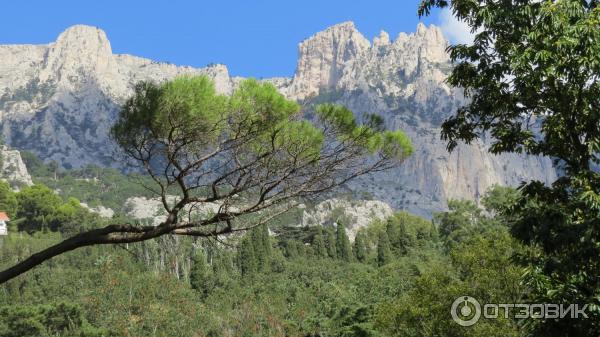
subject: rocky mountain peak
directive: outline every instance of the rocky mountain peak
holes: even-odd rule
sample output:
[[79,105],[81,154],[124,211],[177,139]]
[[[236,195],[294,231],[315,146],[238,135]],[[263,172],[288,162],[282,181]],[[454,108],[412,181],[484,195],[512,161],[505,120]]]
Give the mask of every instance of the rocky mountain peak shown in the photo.
[[330,27],[323,31],[316,34],[300,43],[298,48],[299,54],[296,73],[294,77],[292,91],[298,99],[318,94],[320,90],[334,88],[343,73],[346,66],[360,55],[369,50],[371,46],[370,42],[356,29],[353,22],[346,22]]
[[378,87],[382,95],[393,96],[412,95],[413,89],[406,86],[417,77],[437,83],[442,83],[446,76],[439,70],[439,64],[448,64],[450,61],[446,50],[448,43],[439,28],[433,25],[428,27],[421,23],[417,27],[415,32],[410,34],[400,33],[393,42],[386,31],[381,31],[378,37],[373,38],[373,45],[358,31],[352,22],[343,22],[316,34],[300,43],[297,69],[291,85],[286,92],[288,96],[300,99],[306,99],[328,91],[351,90],[367,90]]
[[45,56],[44,63],[39,76],[41,82],[52,81],[60,87],[76,88],[90,80],[95,80],[105,89],[111,87],[117,80],[118,74],[110,43],[104,31],[98,28],[84,25],[77,25],[69,28],[59,35],[56,41],[50,45]]
[[449,60],[448,54],[445,52],[448,45],[448,42],[444,36],[443,33],[439,27],[432,25],[428,27],[419,22],[415,36],[422,41],[422,45],[419,51],[419,57],[426,59],[431,62],[448,62]]
[[94,50],[104,50],[110,54],[112,54],[110,43],[104,31],[97,27],[85,25],[75,25],[68,28],[60,34],[54,44],[56,46],[61,46],[69,48],[93,51]]
[[381,30],[379,36],[374,38],[373,42],[373,46],[377,48],[384,47],[390,44],[390,38],[388,33],[382,30]]

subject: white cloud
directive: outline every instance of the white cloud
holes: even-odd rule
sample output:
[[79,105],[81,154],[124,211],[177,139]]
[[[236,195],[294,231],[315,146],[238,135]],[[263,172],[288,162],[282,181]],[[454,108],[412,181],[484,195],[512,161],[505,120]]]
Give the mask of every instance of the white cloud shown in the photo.
[[445,36],[449,39],[451,43],[466,44],[472,43],[475,35],[471,33],[468,25],[464,22],[457,19],[452,13],[448,7],[441,9],[438,15],[439,24],[441,29]]

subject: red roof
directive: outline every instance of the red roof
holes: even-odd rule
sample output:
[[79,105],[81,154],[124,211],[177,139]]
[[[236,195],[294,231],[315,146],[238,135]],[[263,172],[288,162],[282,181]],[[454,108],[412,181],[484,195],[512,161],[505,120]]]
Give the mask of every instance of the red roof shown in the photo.
[[10,221],[10,219],[6,213],[7,212],[0,212],[0,221]]

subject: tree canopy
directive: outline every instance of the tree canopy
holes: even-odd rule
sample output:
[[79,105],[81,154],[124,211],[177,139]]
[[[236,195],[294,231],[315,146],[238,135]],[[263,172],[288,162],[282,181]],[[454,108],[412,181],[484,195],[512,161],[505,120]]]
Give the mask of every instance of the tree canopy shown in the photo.
[[451,151],[459,141],[470,142],[485,135],[492,139],[491,151],[495,153],[512,152],[546,156],[552,158],[561,176],[550,187],[539,181],[527,182],[521,189],[521,195],[514,204],[502,213],[512,226],[513,235],[537,251],[522,257],[527,269],[525,281],[532,289],[530,300],[536,303],[567,303],[590,304],[589,320],[538,320],[531,323],[533,330],[544,336],[596,335],[599,323],[600,266],[597,259],[600,254],[600,176],[598,172],[600,145],[600,9],[596,0],[497,1],[479,0],[426,0],[421,2],[418,15],[428,15],[433,7],[449,7],[454,16],[469,25],[474,36],[474,43],[449,46],[449,52],[455,66],[447,82],[463,89],[470,101],[442,124],[442,137],[448,141],[448,147]]

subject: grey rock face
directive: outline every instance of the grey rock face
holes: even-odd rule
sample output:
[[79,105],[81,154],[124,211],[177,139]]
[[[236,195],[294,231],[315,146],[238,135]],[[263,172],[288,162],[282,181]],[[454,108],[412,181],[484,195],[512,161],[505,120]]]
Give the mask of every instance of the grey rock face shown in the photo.
[[[401,128],[411,137],[416,152],[398,168],[354,181],[349,187],[356,192],[366,192],[376,199],[385,201],[396,209],[402,209],[424,216],[431,216],[431,212],[444,210],[449,199],[472,199],[478,201],[490,187],[496,184],[518,186],[521,182],[535,179],[547,183],[553,182],[557,175],[550,159],[512,154],[494,156],[487,151],[491,141],[485,139],[469,145],[462,144],[452,153],[446,152],[446,144],[440,140],[440,124],[465,102],[461,91],[448,86],[445,81],[452,67],[446,50],[448,43],[439,28],[420,24],[414,34],[401,33],[393,42],[384,31],[370,44],[351,24],[345,23],[330,28],[314,36],[300,44],[297,72],[291,84],[281,90],[289,96],[309,102],[333,101],[347,106],[361,117],[366,113],[374,113],[384,118],[387,126],[392,129]],[[329,68],[323,66],[322,60],[329,60],[333,65]],[[341,59],[337,50],[350,50]],[[327,70],[324,75],[316,76],[321,68]],[[341,42],[339,36],[345,37]]]
[[45,159],[56,161],[65,167],[79,167],[89,163],[111,166],[118,166],[113,160],[115,147],[109,138],[109,130],[116,117],[120,104],[131,94],[134,84],[141,80],[163,81],[184,74],[206,74],[214,80],[218,89],[226,93],[231,91],[232,82],[225,67],[220,65],[199,69],[170,65],[128,55],[114,55],[104,32],[98,28],[78,25],[68,29],[59,36],[56,42],[40,46],[0,46],[0,121],[4,139],[14,147],[33,151]]
[[13,189],[17,190],[23,186],[29,186],[33,185],[32,179],[28,172],[19,152],[19,151],[10,149],[6,146],[0,146],[0,179],[9,183]]
[[[484,140],[471,145],[462,145],[449,155],[439,137],[440,123],[465,101],[460,91],[449,87],[444,81],[452,67],[445,51],[448,44],[438,27],[419,25],[413,34],[400,33],[393,41],[384,31],[371,43],[349,21],[329,28],[300,43],[297,69],[294,77],[269,79],[283,94],[306,104],[328,101],[345,104],[361,117],[367,112],[382,115],[388,127],[405,129],[415,145],[416,153],[397,169],[355,181],[348,187],[358,193],[369,193],[373,198],[385,201],[393,207],[428,216],[433,211],[444,209],[448,198],[466,198],[478,200],[491,185],[498,184],[518,185],[523,180],[537,179],[549,183],[556,179],[556,173],[549,159],[511,155],[493,156],[486,151],[490,141]],[[183,74],[206,74],[215,81],[217,90],[229,94],[242,78],[230,77],[225,66],[215,65],[200,69],[171,65],[129,55],[114,55],[104,32],[94,27],[74,26],[62,33],[55,42],[45,45],[16,45],[0,46],[0,125],[5,141],[15,148],[32,151],[48,160],[55,160],[65,167],[78,167],[91,163],[107,166],[119,166],[113,159],[115,147],[107,134],[117,115],[119,107],[130,94],[135,83],[141,80],[164,81]]]
[[356,30],[352,22],[346,22],[329,28],[315,35],[299,44],[299,56],[296,74],[293,79],[292,86],[288,95],[299,99],[318,94],[320,90],[335,88],[350,63],[361,57],[370,47],[370,42]]

